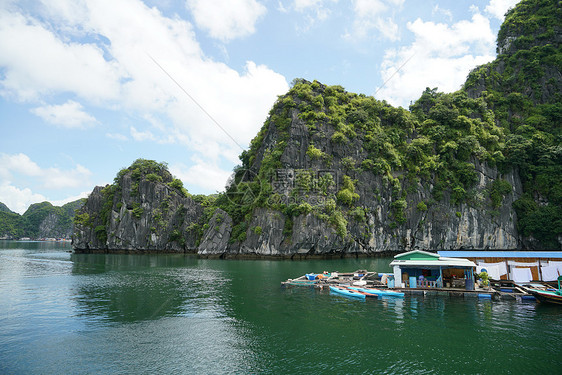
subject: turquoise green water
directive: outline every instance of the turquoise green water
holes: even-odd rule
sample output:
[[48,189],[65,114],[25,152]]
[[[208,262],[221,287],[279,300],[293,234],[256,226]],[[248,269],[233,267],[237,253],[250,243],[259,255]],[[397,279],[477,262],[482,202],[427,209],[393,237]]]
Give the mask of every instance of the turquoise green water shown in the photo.
[[0,241],[0,374],[247,374],[318,374],[322,373],[355,374],[507,374],[558,374],[562,372],[562,308],[532,303],[502,302],[443,297],[413,297],[360,301],[334,295],[308,287],[280,288],[280,281],[309,272],[370,270],[388,273],[390,259],[354,259],[323,261],[267,261],[209,260],[183,255],[100,255],[71,254],[69,245],[49,243],[24,243]]

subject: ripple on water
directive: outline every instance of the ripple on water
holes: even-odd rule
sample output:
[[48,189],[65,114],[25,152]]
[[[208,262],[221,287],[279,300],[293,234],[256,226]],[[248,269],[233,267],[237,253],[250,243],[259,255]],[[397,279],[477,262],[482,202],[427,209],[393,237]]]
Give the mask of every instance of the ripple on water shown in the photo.
[[385,298],[361,301],[306,287],[280,288],[279,282],[306,269],[357,269],[351,260],[328,262],[201,261],[189,256],[127,256],[98,254],[70,255],[70,266],[66,265],[68,254],[54,255],[47,251],[7,249],[0,252],[0,373],[261,373],[384,373],[388,374],[417,373],[555,373],[559,368],[562,315],[558,308],[507,301],[488,301],[437,296],[407,296],[403,299]]

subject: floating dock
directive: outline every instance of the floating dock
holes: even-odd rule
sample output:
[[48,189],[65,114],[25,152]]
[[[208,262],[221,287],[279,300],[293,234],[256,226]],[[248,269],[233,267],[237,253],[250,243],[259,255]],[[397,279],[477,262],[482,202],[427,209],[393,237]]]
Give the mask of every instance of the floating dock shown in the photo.
[[[402,292],[408,295],[439,296],[486,299],[493,300],[514,300],[520,302],[532,302],[536,299],[522,287],[510,281],[492,282],[490,287],[477,287],[473,290],[467,290],[460,288],[446,288],[428,287],[406,288],[389,288],[387,280],[392,279],[392,273],[383,273],[371,272],[363,270],[358,270],[354,272],[335,272],[311,273],[303,275],[297,278],[291,279],[281,282],[281,287],[306,286],[321,289],[329,290],[329,286],[363,286],[367,288],[387,289]],[[539,283],[533,282],[533,287],[542,287],[548,289],[551,285],[544,283]]]

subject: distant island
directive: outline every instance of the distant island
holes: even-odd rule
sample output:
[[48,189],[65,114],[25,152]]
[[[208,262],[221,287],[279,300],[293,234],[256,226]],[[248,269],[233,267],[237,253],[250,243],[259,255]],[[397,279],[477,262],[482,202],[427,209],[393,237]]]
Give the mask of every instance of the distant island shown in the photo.
[[471,71],[461,89],[453,93],[443,93],[428,87],[409,110],[360,94],[349,93],[342,87],[295,79],[289,92],[277,99],[263,126],[247,150],[243,152],[224,193],[208,196],[193,196],[170,174],[165,163],[140,159],[118,173],[113,184],[95,188],[75,218],[73,245],[76,252],[101,251],[156,251],[193,252],[206,256],[256,256],[293,257],[371,255],[385,251],[478,249],[483,250],[514,249],[562,249],[562,96],[561,7],[556,0],[523,0],[507,14],[498,34],[497,59]]
[[61,207],[54,206],[48,202],[44,202],[30,205],[30,206],[23,215],[13,212],[4,204],[0,202],[0,239],[31,239],[35,240],[46,239],[57,239],[70,240],[73,232],[73,221],[76,210],[83,205],[85,199],[81,199],[66,204]]

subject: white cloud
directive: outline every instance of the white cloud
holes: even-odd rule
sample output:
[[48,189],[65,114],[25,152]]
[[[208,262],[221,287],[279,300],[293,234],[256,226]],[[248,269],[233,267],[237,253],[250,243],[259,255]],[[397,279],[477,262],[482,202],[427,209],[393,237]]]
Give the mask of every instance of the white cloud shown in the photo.
[[[109,110],[124,110],[146,120],[130,128],[130,138],[149,142],[182,144],[202,158],[217,163],[227,160],[234,164],[241,150],[217,126],[176,84],[173,79],[242,146],[246,146],[262,125],[276,97],[289,89],[284,77],[265,66],[248,61],[243,71],[239,72],[222,63],[216,62],[204,55],[197,41],[191,23],[176,17],[166,17],[156,8],[149,8],[139,0],[101,0],[93,2],[58,0],[46,3],[46,12],[34,18],[29,10],[0,12],[0,66],[4,78],[0,83],[1,93],[36,102],[41,95],[73,95],[82,103]],[[229,14],[237,20],[228,27],[235,28],[242,22],[246,22],[245,27],[252,27],[263,11],[256,1],[240,3],[246,11],[239,14],[234,10]],[[108,133],[108,137],[123,139],[124,135]],[[151,57],[166,70],[165,74]]]
[[4,179],[11,179],[12,171],[16,171],[24,175],[29,176],[40,176],[42,173],[41,168],[26,155],[22,153],[12,155],[1,153],[0,156],[0,177]]
[[52,167],[44,170],[42,176],[44,188],[53,189],[73,188],[87,186],[89,185],[88,181],[91,173],[88,169],[81,165],[77,164],[76,167],[70,170],[62,170]]
[[[285,78],[266,67],[248,61],[245,71],[239,73],[224,64],[215,62],[204,57],[189,24],[182,20],[163,17],[156,9],[149,9],[137,1],[121,7],[110,2],[102,6],[97,2],[91,5],[91,25],[111,41],[109,51],[123,70],[128,73],[129,80],[123,84],[124,105],[143,114],[152,114],[159,119],[166,118],[166,124],[155,130],[155,123],[148,118],[152,129],[135,128],[140,133],[150,132],[155,142],[168,142],[170,137],[207,157],[218,158],[225,157],[236,163],[237,158],[232,156],[231,148],[237,148],[192,100],[190,96],[242,145],[247,144],[261,126],[278,94],[284,93],[288,88]],[[122,17],[108,17],[107,13],[129,15],[131,19],[126,21],[129,32],[123,32]],[[147,52],[155,59],[165,72],[148,57]],[[182,87],[177,86],[167,74]],[[156,136],[156,131],[166,136]],[[211,156],[209,150],[217,151]]]
[[92,191],[85,191],[76,195],[70,196],[66,198],[59,200],[54,200],[49,202],[55,206],[62,206],[67,203],[76,201],[83,198],[87,198],[91,192]]
[[34,193],[30,188],[25,188],[21,189],[15,186],[9,181],[2,181],[0,184],[0,202],[4,203],[9,209],[21,215],[25,213],[28,208],[32,204],[48,201],[55,206],[61,206],[67,203],[75,201],[82,198],[86,198],[90,192],[81,192],[80,194],[71,196],[60,200],[51,200],[43,195],[38,193]]
[[286,13],[290,10],[294,11],[303,15],[305,20],[301,25],[297,26],[297,31],[306,32],[318,22],[325,21],[331,15],[330,3],[335,3],[339,0],[294,0],[285,6],[280,1],[278,9],[282,12]]
[[[391,41],[395,41],[400,39],[399,30],[398,26],[392,17],[395,10],[400,8],[403,4],[404,0],[354,0],[353,4],[355,17],[352,27],[352,31],[345,35],[346,38],[352,40],[362,39],[373,35],[380,36]],[[378,34],[373,34],[375,29]]]
[[119,87],[118,81],[119,77],[116,66],[104,59],[102,49],[92,44],[82,44],[63,41],[45,26],[35,19],[16,13],[0,11],[0,66],[5,69],[4,77],[0,82],[1,91],[5,95],[14,95],[21,100],[31,100],[36,99],[41,95],[56,92],[73,92],[82,97],[94,101],[102,99],[114,99],[118,97]]
[[14,186],[9,181],[0,182],[0,202],[4,203],[11,210],[22,215],[31,204],[41,202],[47,201],[46,197],[40,194],[33,193],[29,188],[20,189]]
[[490,27],[489,20],[476,12],[470,21],[463,20],[451,25],[424,21],[418,19],[408,24],[408,28],[414,35],[414,41],[411,45],[386,51],[381,68],[383,82],[388,80],[385,86],[378,91],[377,97],[388,101],[392,104],[407,107],[410,101],[415,101],[426,87],[438,87],[440,91],[451,92],[459,89],[470,70],[478,65],[491,61],[495,56],[495,36]]
[[485,11],[498,19],[503,22],[505,14],[509,9],[514,7],[521,0],[490,0],[490,3],[486,6]]
[[106,133],[105,135],[107,138],[122,141],[128,141],[128,140],[127,136],[123,135],[124,134],[114,133]]
[[197,158],[195,158],[192,165],[188,167],[182,164],[176,164],[169,167],[171,173],[178,178],[185,182],[189,181],[190,185],[199,187],[203,191],[222,191],[228,178],[232,173],[232,171],[225,171],[215,164],[207,162]]
[[82,105],[74,101],[70,100],[61,105],[48,105],[32,109],[31,112],[42,118],[43,120],[52,124],[61,126],[65,128],[83,128],[89,125],[96,123],[96,119],[84,111]]
[[36,184],[48,189],[74,188],[84,186],[89,186],[89,179],[91,172],[86,168],[78,164],[73,169],[67,170],[62,170],[56,167],[42,168],[33,161],[26,155],[22,153],[16,154],[10,154],[0,153],[0,177],[4,180],[11,180],[16,176],[20,176],[31,177]]
[[371,17],[376,16],[388,10],[388,6],[385,1],[381,0],[354,0],[354,10],[356,15],[364,17]]
[[317,8],[321,6],[323,1],[324,0],[294,0],[294,6],[295,10],[299,11],[303,11],[306,9],[313,8]]
[[130,133],[132,137],[135,141],[145,141],[149,140],[152,141],[156,141],[156,137],[149,131],[143,131],[145,132],[138,131],[134,126],[130,126]]
[[452,20],[453,18],[452,12],[448,9],[441,8],[437,3],[433,8],[432,11],[432,15],[441,14],[444,16],[449,20]]
[[225,41],[247,36],[255,33],[255,24],[266,12],[265,6],[255,0],[216,0],[212,1],[204,0],[187,0],[187,6],[191,11],[198,27],[208,32],[211,37]]

